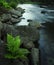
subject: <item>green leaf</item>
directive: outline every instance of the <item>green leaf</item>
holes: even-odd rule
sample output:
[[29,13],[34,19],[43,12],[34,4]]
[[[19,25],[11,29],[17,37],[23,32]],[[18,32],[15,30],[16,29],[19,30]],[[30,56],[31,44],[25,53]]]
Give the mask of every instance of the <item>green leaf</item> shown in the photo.
[[18,58],[22,59],[26,59],[28,58],[24,55],[19,55]]
[[7,43],[11,45],[12,44],[14,43],[14,37],[10,36],[12,35],[7,34]]
[[6,58],[10,59],[14,59],[14,57],[10,54],[6,54],[5,57]]
[[27,49],[19,48],[18,53],[20,55],[28,55],[26,54],[30,53]]
[[15,46],[19,48],[21,44],[21,41],[20,36],[16,36],[15,39],[14,43],[17,45]]
[[11,35],[7,34],[7,46],[9,51],[12,51],[13,49],[14,43],[14,39]]

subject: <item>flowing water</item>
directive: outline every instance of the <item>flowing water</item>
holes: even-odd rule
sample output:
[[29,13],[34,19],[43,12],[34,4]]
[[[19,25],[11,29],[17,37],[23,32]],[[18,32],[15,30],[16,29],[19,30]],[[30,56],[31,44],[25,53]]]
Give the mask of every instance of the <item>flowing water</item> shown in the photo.
[[[27,25],[30,24],[26,21],[29,19],[40,22],[41,23],[49,22],[53,22],[54,20],[54,8],[52,7],[47,7],[47,6],[42,8],[38,5],[28,4],[19,4],[18,7],[23,7],[21,8],[25,9],[25,13],[23,14],[22,18],[26,18],[22,20],[18,25]],[[54,65],[54,32],[51,32],[51,28],[50,30],[46,29],[41,29],[40,32],[40,40],[39,41],[41,53],[41,65]],[[42,12],[41,14],[41,11],[45,11],[47,12],[43,14]]]

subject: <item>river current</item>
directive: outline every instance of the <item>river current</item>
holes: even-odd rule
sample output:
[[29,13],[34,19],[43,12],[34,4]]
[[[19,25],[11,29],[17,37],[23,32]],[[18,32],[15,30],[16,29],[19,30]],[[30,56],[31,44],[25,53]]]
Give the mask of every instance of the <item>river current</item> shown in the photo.
[[[27,19],[28,20],[29,19],[40,22],[40,23],[53,22],[54,22],[54,8],[46,6],[40,7],[40,5],[30,4],[19,4],[18,7],[23,7],[21,8],[25,9],[25,13],[23,14],[22,18],[25,18],[25,21],[24,19],[21,21],[22,22],[17,25],[28,25]],[[41,65],[54,65],[54,32],[52,32],[52,31],[44,28],[40,30],[40,40],[39,41],[41,53]],[[45,13],[42,13],[40,12],[45,11]],[[54,31],[54,29],[52,30]]]

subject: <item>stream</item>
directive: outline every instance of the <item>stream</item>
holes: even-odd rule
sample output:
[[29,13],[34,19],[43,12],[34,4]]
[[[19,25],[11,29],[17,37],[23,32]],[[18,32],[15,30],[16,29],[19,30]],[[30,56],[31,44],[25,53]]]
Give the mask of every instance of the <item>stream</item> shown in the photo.
[[[46,6],[42,8],[38,5],[32,4],[19,4],[18,7],[23,7],[21,8],[25,9],[25,13],[23,14],[22,18],[26,18],[25,19],[21,19],[23,20],[17,25],[27,25],[30,24],[26,21],[29,19],[40,22],[40,23],[53,22],[54,20],[54,8],[48,7]],[[51,29],[50,31],[47,29],[44,28],[40,30],[40,41],[39,39],[40,48],[39,46],[41,53],[41,65],[54,65],[54,32],[51,32]],[[47,13],[42,14],[44,13],[41,13],[41,11],[45,11]]]

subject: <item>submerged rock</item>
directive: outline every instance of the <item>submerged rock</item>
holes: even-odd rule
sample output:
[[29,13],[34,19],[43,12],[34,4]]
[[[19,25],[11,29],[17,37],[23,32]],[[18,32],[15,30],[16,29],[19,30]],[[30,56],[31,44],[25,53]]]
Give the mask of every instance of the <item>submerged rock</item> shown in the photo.
[[33,21],[29,23],[29,26],[36,27],[36,29],[41,28],[42,27],[41,23],[36,21]]
[[26,20],[29,22],[33,22],[34,21],[30,19]]
[[43,14],[48,13],[46,12],[48,11],[44,10],[40,12]]

